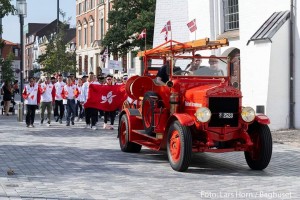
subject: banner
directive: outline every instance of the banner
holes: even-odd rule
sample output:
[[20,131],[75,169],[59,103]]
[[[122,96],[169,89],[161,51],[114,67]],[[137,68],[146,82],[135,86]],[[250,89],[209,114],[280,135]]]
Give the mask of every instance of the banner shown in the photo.
[[127,95],[125,89],[125,85],[102,85],[90,84],[88,93],[88,97],[87,101],[84,105],[84,108],[94,108],[105,111],[113,111],[118,109],[122,107],[123,103],[127,98]]

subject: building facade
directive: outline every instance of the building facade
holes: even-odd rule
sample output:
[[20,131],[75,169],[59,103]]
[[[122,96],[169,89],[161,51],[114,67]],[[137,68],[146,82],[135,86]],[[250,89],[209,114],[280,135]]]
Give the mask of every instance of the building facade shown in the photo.
[[88,74],[89,72],[93,72],[98,75],[102,73],[102,69],[104,73],[112,73],[112,71],[106,70],[104,71],[103,69],[108,67],[108,60],[111,59],[120,61],[124,72],[131,74],[140,73],[140,70],[136,70],[136,65],[140,66],[140,60],[136,58],[130,53],[120,58],[114,58],[111,56],[105,59],[106,62],[103,62],[102,55],[105,50],[102,41],[106,33],[109,28],[109,24],[107,23],[109,11],[112,9],[113,4],[113,0],[76,0],[76,23],[77,21],[76,29],[77,47],[76,47],[78,75]]
[[102,66],[101,57],[100,53],[103,49],[101,42],[108,28],[107,19],[108,13],[110,9],[111,5],[109,0],[76,0],[76,38],[77,40],[76,45],[77,63],[78,75],[88,74],[90,72],[94,72],[99,75]]
[[[206,51],[202,51],[201,55],[208,56],[212,54],[223,56],[237,57],[239,62],[235,66],[238,73],[237,79],[241,82],[239,86],[243,95],[243,105],[253,107],[259,112],[263,112],[270,117],[271,122],[270,127],[277,130],[291,128],[300,128],[300,92],[299,88],[300,84],[300,73],[299,69],[300,59],[291,57],[291,54],[298,55],[300,50],[299,33],[300,22],[298,14],[299,10],[297,1],[265,0],[266,1],[253,0],[249,1],[227,0],[161,0],[157,1],[154,38],[154,46],[164,42],[164,34],[160,32],[168,20],[171,20],[172,30],[172,39],[178,41],[186,41],[208,37],[212,40],[223,38],[228,38],[230,46],[228,47],[216,50]],[[190,33],[186,23],[196,18],[198,30],[194,33]],[[291,31],[290,14],[295,21],[295,29]],[[291,45],[291,34],[295,35],[293,44],[296,46]],[[293,67],[289,64],[294,60],[295,65]],[[291,75],[291,68],[295,70]],[[294,93],[293,97],[289,96]]]
[[[16,43],[11,42],[6,40],[4,40],[4,46],[1,53],[1,58],[6,59],[10,56],[8,55],[13,55],[12,66],[11,66],[14,72],[14,79],[19,81],[20,83],[20,56],[21,58],[20,49],[20,45]],[[2,70],[0,67],[0,80],[1,84],[3,82],[2,77]]]
[[25,80],[28,80],[29,77],[33,75],[33,71],[35,68],[39,68],[39,66],[36,60],[38,57],[37,53],[38,51],[36,44],[36,38],[37,40],[36,34],[38,31],[47,25],[47,23],[29,23],[25,26],[24,30],[25,38],[25,44],[24,51],[25,49],[24,56],[24,76],[23,76]]
[[[40,55],[45,54],[46,52],[47,45],[52,37],[56,34],[57,30],[57,20],[55,20],[50,23],[46,24],[29,23],[25,28],[25,45],[24,68],[24,79],[27,80],[33,76],[38,77],[42,74],[38,70],[42,69],[42,66],[37,61]],[[71,52],[76,50],[76,28],[69,28],[68,24],[65,31],[65,35],[66,51]]]

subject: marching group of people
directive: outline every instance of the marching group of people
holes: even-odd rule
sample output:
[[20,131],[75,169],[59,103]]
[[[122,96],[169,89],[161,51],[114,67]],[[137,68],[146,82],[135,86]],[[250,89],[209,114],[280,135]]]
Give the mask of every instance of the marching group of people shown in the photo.
[[[26,116],[26,127],[34,127],[35,114],[38,107],[40,107],[40,113],[41,119],[40,124],[46,123],[48,127],[51,125],[52,113],[53,110],[55,122],[62,124],[65,115],[66,126],[74,125],[76,121],[83,121],[84,118],[86,123],[85,128],[90,128],[97,131],[97,124],[99,117],[104,116],[104,120],[103,129],[113,129],[114,122],[116,114],[116,111],[102,111],[95,108],[84,108],[84,104],[88,101],[89,84],[108,85],[125,84],[127,80],[127,75],[123,76],[121,81],[114,80],[112,75],[108,75],[104,77],[97,78],[92,71],[88,76],[84,76],[76,79],[74,75],[70,74],[65,80],[61,74],[51,77],[46,77],[42,80],[36,81],[34,77],[29,79],[29,84],[25,85],[22,95],[23,96],[27,111]],[[45,118],[45,111],[47,111],[47,115]],[[109,120],[111,124],[107,124]]]

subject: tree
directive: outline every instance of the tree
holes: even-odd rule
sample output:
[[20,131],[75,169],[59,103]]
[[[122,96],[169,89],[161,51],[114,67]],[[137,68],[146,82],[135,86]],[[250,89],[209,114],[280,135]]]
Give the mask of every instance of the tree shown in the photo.
[[[66,40],[66,30],[69,28],[68,21],[64,20],[63,23],[60,24],[59,29],[59,33],[53,36],[48,35],[48,42],[46,46],[46,53],[42,55],[40,55],[37,61],[37,62],[43,66],[41,70],[49,75],[54,73],[57,72],[63,73],[64,72],[75,73],[76,71],[76,55],[75,51],[73,52],[66,52],[67,41]],[[63,17],[63,19],[65,18],[65,14],[61,10],[60,13]]]
[[[0,37],[0,64],[2,72],[2,77],[4,81],[6,80],[11,81],[15,78],[14,77],[12,66],[13,55],[9,55],[7,59],[3,59],[1,58],[2,54],[2,49],[4,48],[5,44],[4,40]],[[13,5],[11,5],[10,0],[0,0],[0,22],[2,22],[2,18],[7,15],[14,12],[15,10]],[[2,23],[0,23],[0,35],[1,35],[3,31],[2,27]]]
[[7,58],[0,61],[0,65],[3,67],[1,67],[2,71],[2,79],[3,81],[7,81],[12,82],[14,79],[14,70],[12,68],[12,62],[14,58],[14,56],[11,52]]
[[[2,18],[7,15],[14,12],[15,10],[14,6],[9,2],[12,0],[0,0],[0,18]],[[3,30],[2,29],[2,24],[0,27],[0,34],[1,34]]]
[[147,29],[147,46],[152,46],[153,42],[153,37],[155,14],[155,10],[156,0],[130,0],[126,1],[122,0],[113,0],[113,5],[112,9],[109,13],[108,18],[108,22],[111,27],[110,27],[105,36],[103,40],[103,45],[109,47],[109,51],[114,55],[123,55],[134,49],[136,47],[140,47],[140,49],[145,49],[145,44],[144,40],[137,40],[138,33],[140,33],[143,29]]

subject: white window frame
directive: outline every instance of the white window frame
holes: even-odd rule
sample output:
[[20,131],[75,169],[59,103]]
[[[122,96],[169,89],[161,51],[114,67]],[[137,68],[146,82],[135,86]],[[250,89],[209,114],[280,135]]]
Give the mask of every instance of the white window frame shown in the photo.
[[239,7],[238,9],[239,1],[237,0],[222,0],[223,8],[223,24],[224,32],[236,30],[240,29],[239,28]]

